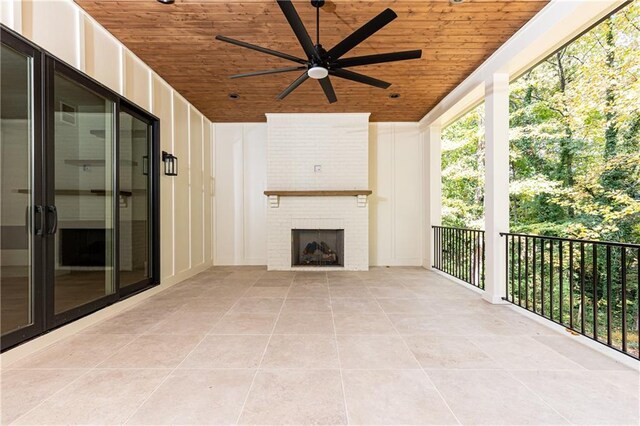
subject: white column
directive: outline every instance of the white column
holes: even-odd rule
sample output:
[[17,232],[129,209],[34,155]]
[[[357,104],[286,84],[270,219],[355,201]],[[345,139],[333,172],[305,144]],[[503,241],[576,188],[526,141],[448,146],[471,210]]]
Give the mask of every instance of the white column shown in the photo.
[[441,167],[441,129],[439,125],[432,124],[421,129],[421,141],[423,145],[423,163],[424,207],[424,231],[423,267],[431,270],[434,262],[434,254],[433,233],[432,226],[441,224],[442,197],[441,194],[442,178]]
[[504,238],[499,236],[500,232],[509,232],[509,74],[494,74],[491,80],[486,83],[485,104],[485,131],[486,145],[485,162],[486,166],[485,177],[485,206],[486,257],[485,288],[484,299],[492,303],[503,303],[502,297],[506,296],[505,283],[505,270],[506,264]]

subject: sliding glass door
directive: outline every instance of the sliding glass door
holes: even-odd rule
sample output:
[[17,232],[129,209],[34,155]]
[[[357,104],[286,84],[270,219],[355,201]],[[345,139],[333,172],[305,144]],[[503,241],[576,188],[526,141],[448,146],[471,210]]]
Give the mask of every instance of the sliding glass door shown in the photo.
[[54,322],[76,316],[83,311],[95,309],[95,302],[116,293],[114,266],[114,209],[116,204],[114,171],[115,157],[115,121],[116,98],[94,83],[79,77],[65,66],[50,59],[53,79],[51,102],[48,110],[50,134],[47,156],[50,177],[49,181],[47,210],[50,219],[48,244],[53,255],[48,258],[51,275],[52,310]]
[[43,284],[40,263],[42,256],[43,215],[41,186],[39,180],[40,152],[41,146],[39,128],[35,124],[41,119],[40,110],[34,100],[39,97],[40,83],[40,57],[33,48],[19,40],[7,40],[3,38],[0,53],[0,268],[0,302],[2,306],[0,322],[3,343],[13,344],[37,334],[42,330],[43,318],[41,313]]
[[1,327],[0,346],[4,350],[30,338],[97,310],[159,282],[159,120],[90,78],[49,55],[0,25],[1,41],[0,68],[0,323]]
[[119,246],[120,250],[119,265],[119,279],[121,291],[133,291],[149,282],[151,275],[151,248],[150,244],[151,226],[151,165],[149,159],[152,131],[152,123],[146,118],[137,114],[133,109],[122,106],[119,118],[119,146],[118,151],[119,163]]

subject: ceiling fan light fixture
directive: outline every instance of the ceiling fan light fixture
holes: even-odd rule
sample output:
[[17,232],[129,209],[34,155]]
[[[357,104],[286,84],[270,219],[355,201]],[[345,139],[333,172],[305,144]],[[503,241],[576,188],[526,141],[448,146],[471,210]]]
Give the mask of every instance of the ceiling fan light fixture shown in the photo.
[[328,69],[321,66],[314,66],[310,68],[309,68],[307,72],[308,76],[314,79],[320,80],[326,78],[328,75]]

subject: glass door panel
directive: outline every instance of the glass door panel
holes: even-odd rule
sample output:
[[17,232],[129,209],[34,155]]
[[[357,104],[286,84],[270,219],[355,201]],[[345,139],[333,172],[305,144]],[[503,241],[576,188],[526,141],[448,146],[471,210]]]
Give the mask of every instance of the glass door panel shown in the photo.
[[150,224],[149,216],[150,194],[150,173],[149,152],[151,132],[150,124],[127,112],[120,112],[120,119],[119,164],[119,185],[120,189],[119,206],[119,246],[120,250],[119,265],[120,288],[131,286],[146,281],[150,278]]
[[59,314],[82,306],[115,293],[114,276],[114,142],[115,103],[56,72],[54,78],[54,134],[53,163],[54,173],[53,206],[48,206],[49,225],[54,234],[54,314]]
[[42,212],[34,207],[33,150],[34,145],[32,107],[33,99],[32,58],[3,44],[0,55],[0,91],[1,95],[0,116],[0,287],[1,314],[0,323],[2,336],[15,332],[33,325],[35,320],[34,303],[33,251],[34,245],[32,224],[34,215],[40,221]]

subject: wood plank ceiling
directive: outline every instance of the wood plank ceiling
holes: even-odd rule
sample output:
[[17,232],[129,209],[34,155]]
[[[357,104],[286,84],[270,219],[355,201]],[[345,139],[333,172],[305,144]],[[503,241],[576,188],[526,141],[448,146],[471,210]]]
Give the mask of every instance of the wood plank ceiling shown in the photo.
[[[154,0],[75,0],[81,6],[200,110],[213,122],[241,122],[264,121],[267,112],[371,112],[371,121],[416,121],[420,119],[511,36],[547,4],[547,0],[466,0],[463,4],[453,5],[447,0],[403,0],[357,1],[329,0],[321,10],[321,42],[327,50],[387,7],[396,11],[398,18],[350,52],[345,57],[414,49],[423,49],[422,59],[359,67],[352,70],[393,83],[385,90],[332,77],[339,102],[329,105],[318,83],[310,79],[281,102],[274,98],[298,76],[298,72],[230,80],[227,76],[238,73],[295,65],[291,62],[214,40],[215,35],[224,35],[301,57],[305,56],[292,31],[275,1],[176,0],[174,5],[163,5]],[[298,0],[294,3],[310,35],[315,39],[315,10],[307,0]],[[230,92],[240,94],[239,99],[229,99]],[[400,98],[390,99],[390,93],[400,93]]]

